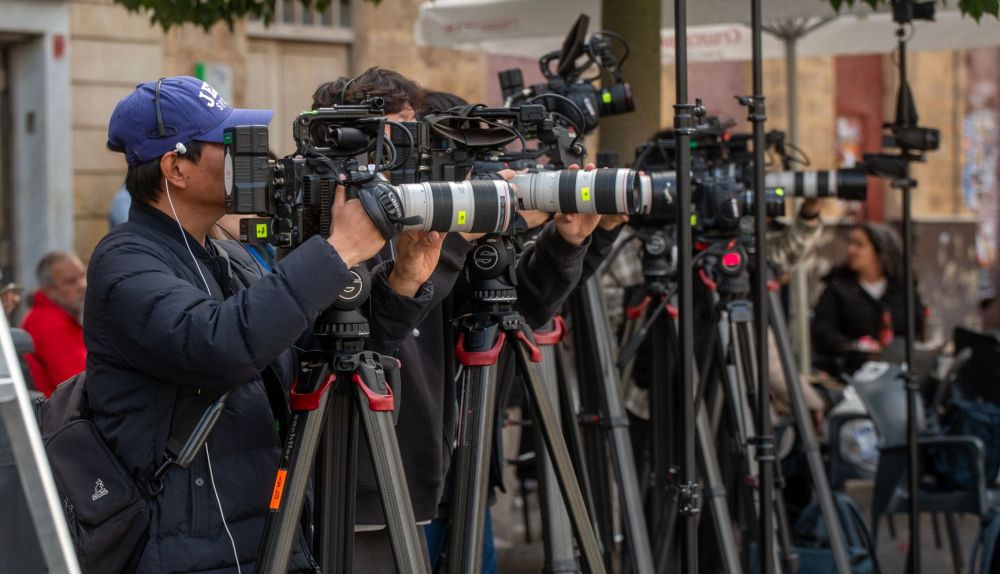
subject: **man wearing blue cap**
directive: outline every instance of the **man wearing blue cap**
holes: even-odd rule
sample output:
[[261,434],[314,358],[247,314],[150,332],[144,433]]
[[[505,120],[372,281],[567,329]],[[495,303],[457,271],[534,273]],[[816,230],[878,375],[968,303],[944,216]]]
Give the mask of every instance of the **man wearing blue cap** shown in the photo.
[[[351,281],[349,268],[374,256],[385,243],[358,200],[347,200],[343,188],[336,191],[330,237],[314,236],[295,249],[264,276],[241,247],[208,239],[208,232],[224,212],[223,130],[231,126],[269,123],[271,111],[233,109],[210,85],[193,77],[175,77],[144,83],[117,104],[110,121],[108,148],[125,154],[128,165],[126,185],[133,199],[128,222],[115,228],[96,248],[89,266],[84,335],[88,350],[86,391],[92,419],[101,435],[142,487],[149,489],[150,524],[148,542],[134,554],[138,572],[252,572],[280,453],[279,431],[287,420],[286,394],[299,366],[291,349]],[[391,267],[376,269],[372,298],[381,319],[372,321],[372,338],[393,342],[409,332],[433,293],[427,279],[437,260],[441,238],[429,237]],[[177,450],[176,431],[193,427],[209,402],[229,391],[226,407],[202,451],[188,470],[172,465],[162,476],[153,478],[156,469]],[[300,535],[289,571],[312,571],[316,568]]]

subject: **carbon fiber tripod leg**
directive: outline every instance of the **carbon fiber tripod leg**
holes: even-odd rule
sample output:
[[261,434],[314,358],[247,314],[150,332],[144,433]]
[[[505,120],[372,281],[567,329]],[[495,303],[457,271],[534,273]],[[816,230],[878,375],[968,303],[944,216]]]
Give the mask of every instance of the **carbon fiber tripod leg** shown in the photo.
[[[493,446],[495,418],[497,366],[495,360],[492,364],[466,367],[462,377],[460,426],[458,430],[458,440],[453,462],[455,466],[455,479],[452,509],[452,518],[448,536],[447,570],[449,574],[475,574],[481,571],[485,517],[489,493],[489,469]],[[494,344],[503,344],[495,324],[492,328],[492,340],[485,344],[486,349],[492,348]]]
[[[790,528],[785,511],[783,494],[778,488],[772,491],[773,500],[765,500],[758,489],[756,493],[758,501],[758,512],[773,512],[772,522],[776,535],[769,538],[774,541],[772,553],[773,564],[784,564],[784,569],[792,571],[797,569],[798,557],[791,540]],[[733,348],[737,356],[737,365],[745,366],[745,377],[739,380],[743,391],[742,400],[751,399],[755,405],[758,392],[757,383],[756,345],[752,320],[733,322],[736,339]],[[756,437],[758,432],[751,418],[748,426],[749,436]],[[758,476],[759,467],[754,456],[754,476]]]
[[299,522],[314,461],[314,455],[323,429],[330,386],[335,378],[327,364],[323,363],[307,372],[306,384],[294,386],[289,400],[293,410],[288,432],[288,436],[269,505],[269,511],[261,544],[258,552],[257,567],[260,572],[282,572],[286,570],[299,530]]
[[579,292],[597,329],[597,333],[604,333],[604,337],[598,336],[595,341],[596,352],[600,365],[599,380],[603,381],[601,388],[601,403],[609,426],[608,439],[614,470],[619,487],[630,563],[635,572],[650,572],[653,567],[652,554],[645,517],[642,506],[642,492],[640,488],[633,446],[627,423],[627,414],[622,401],[618,373],[614,360],[614,353],[610,336],[612,332],[602,298],[597,277],[593,277],[580,287]]
[[[543,572],[548,573],[581,572],[577,560],[569,517],[560,496],[551,461],[545,451],[544,444],[538,425],[534,425],[536,459],[540,481],[539,490],[541,501],[545,561]],[[545,389],[554,405],[559,405],[559,394],[556,349],[553,345],[540,346],[542,351]],[[561,414],[557,411],[556,423],[562,433]]]
[[316,497],[315,508],[319,510],[316,514],[314,538],[314,553],[322,572],[348,572],[352,569],[355,507],[355,484],[358,438],[357,412],[353,390],[346,384],[332,392],[327,410],[325,428],[316,457],[317,469],[315,488]]
[[525,382],[535,410],[535,423],[541,432],[549,454],[577,540],[579,549],[589,573],[600,574],[605,572],[599,545],[584,504],[584,499],[571,464],[565,442],[555,425],[557,417],[545,389],[539,367],[530,353],[538,350],[523,343],[527,337],[521,331],[517,334],[521,342],[516,343],[518,363],[518,368]]
[[395,561],[397,571],[401,574],[429,574],[429,562],[426,545],[419,533],[410,498],[394,427],[392,393],[387,384],[381,366],[363,362],[352,376],[352,381],[356,387],[357,406],[362,428],[366,437]]

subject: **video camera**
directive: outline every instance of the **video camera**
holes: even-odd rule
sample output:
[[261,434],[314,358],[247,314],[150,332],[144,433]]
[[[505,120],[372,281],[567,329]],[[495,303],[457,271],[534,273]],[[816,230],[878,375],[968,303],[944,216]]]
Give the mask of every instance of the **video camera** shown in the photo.
[[[509,106],[525,102],[529,103],[541,99],[548,102],[552,110],[580,127],[584,133],[589,133],[598,126],[599,118],[634,111],[635,107],[631,86],[623,80],[621,67],[629,52],[628,45],[621,36],[607,31],[597,32],[587,39],[589,17],[581,14],[565,39],[561,50],[548,53],[539,58],[539,66],[547,83],[525,87],[522,72],[518,69],[511,69],[499,73],[502,94]],[[602,73],[606,73],[612,80],[610,87],[596,88],[593,83],[601,78]],[[617,40],[625,49],[620,57],[615,54],[611,40]],[[582,75],[595,66],[599,74],[585,79]],[[552,70],[553,61],[558,65]]]
[[[717,231],[726,232],[738,230],[742,217],[752,214],[754,197],[751,187],[752,177],[752,154],[749,147],[750,134],[733,134],[716,118],[707,118],[691,138],[693,199],[692,223],[705,232]],[[640,215],[634,222],[639,225],[660,225],[677,223],[674,199],[676,180],[676,148],[672,132],[667,131],[657,135],[656,139],[639,147],[633,168],[647,172],[640,179],[641,192]],[[766,212],[769,217],[784,215],[786,197],[835,197],[845,200],[864,200],[868,194],[865,169],[846,169],[842,170],[798,171],[789,170],[765,174],[765,190]],[[785,143],[783,133],[775,130],[765,136],[766,147],[781,157],[785,166],[798,162],[809,165],[801,154],[797,158]]]
[[315,234],[329,236],[332,219],[331,210],[337,185],[343,185],[349,198],[359,198],[376,227],[387,240],[404,230],[483,233],[503,231],[509,226],[513,215],[511,186],[502,180],[391,185],[379,175],[407,162],[415,152],[415,140],[399,146],[385,136],[385,127],[399,124],[384,118],[382,98],[374,98],[357,105],[341,105],[304,112],[293,122],[293,136],[297,145],[296,153],[273,162],[268,159],[268,126],[239,126],[225,130],[225,200],[227,213],[258,215],[240,221],[240,240],[247,243],[269,243],[279,247],[293,248]]
[[[556,122],[543,105],[525,104],[508,108],[490,108],[480,105],[463,107],[427,116],[424,121],[393,125],[392,142],[415,141],[414,152],[393,174],[394,181],[421,182],[440,180],[461,180],[472,175],[486,175],[505,168],[527,169],[528,173],[518,174],[511,180],[517,209],[534,209],[548,212],[616,214],[637,214],[639,203],[639,179],[634,171],[626,169],[586,171],[562,169],[554,170],[539,166],[538,159],[546,155],[551,161],[550,167],[582,163],[586,152],[579,140],[579,131],[575,136]],[[538,147],[529,148],[527,140],[538,140]],[[520,149],[509,149],[515,143],[520,143]]]
[[898,180],[908,178],[908,163],[925,161],[925,152],[938,150],[940,146],[940,132],[936,129],[916,126],[919,120],[908,83],[904,83],[900,86],[897,96],[897,113],[894,123],[884,125],[883,148],[898,148],[899,152],[895,154],[885,153],[864,154],[864,161],[872,175]]

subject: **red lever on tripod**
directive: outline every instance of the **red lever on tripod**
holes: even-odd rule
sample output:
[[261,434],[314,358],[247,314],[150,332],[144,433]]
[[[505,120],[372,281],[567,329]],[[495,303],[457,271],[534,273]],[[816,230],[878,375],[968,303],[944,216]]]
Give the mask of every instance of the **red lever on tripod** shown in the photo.
[[336,379],[335,374],[330,374],[323,383],[316,390],[305,393],[298,393],[296,389],[298,385],[298,379],[293,383],[292,388],[289,394],[289,406],[292,411],[312,411],[317,409],[319,404],[320,399]]
[[530,360],[535,363],[542,362],[542,353],[538,347],[528,339],[524,332],[518,331],[517,338],[530,350]]
[[487,366],[496,364],[501,350],[506,338],[506,332],[500,331],[496,342],[490,350],[486,351],[466,351],[464,347],[464,333],[460,334],[456,348],[456,355],[462,365],[467,366]]
[[564,319],[559,314],[553,318],[553,328],[549,331],[534,331],[535,341],[537,345],[554,345],[560,342],[564,337],[567,332]]
[[373,390],[364,382],[359,374],[355,373],[352,377],[353,381],[360,390],[364,393],[367,398],[370,411],[388,411],[390,412],[394,410],[394,398],[391,387],[386,384],[386,394],[382,395],[377,393]]

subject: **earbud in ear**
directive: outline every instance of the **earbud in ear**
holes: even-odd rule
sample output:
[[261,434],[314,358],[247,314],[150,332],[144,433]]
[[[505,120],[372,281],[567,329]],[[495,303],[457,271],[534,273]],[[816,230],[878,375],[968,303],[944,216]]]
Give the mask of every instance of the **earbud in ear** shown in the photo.
[[183,155],[187,153],[187,149],[186,147],[183,143],[179,142],[175,145],[175,150],[178,154]]

